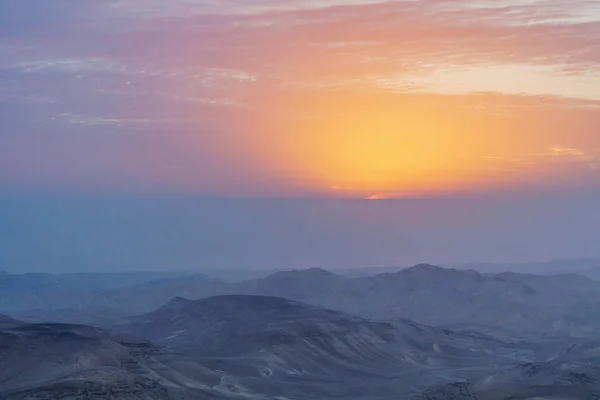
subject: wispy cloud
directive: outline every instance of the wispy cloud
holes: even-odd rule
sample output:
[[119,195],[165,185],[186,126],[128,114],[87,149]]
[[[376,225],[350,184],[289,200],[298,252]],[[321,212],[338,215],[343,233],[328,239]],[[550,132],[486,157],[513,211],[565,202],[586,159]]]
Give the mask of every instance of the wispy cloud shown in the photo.
[[595,155],[591,155],[579,149],[555,145],[550,147],[550,156],[570,160],[580,161],[588,165],[592,169],[596,169],[600,168],[600,154]]
[[[135,130],[156,137],[156,155],[139,162],[151,164],[151,159],[184,157],[202,171],[202,158],[209,158],[230,176],[251,172],[283,187],[318,185],[323,192],[356,193],[351,176],[366,176],[381,164],[392,181],[400,184],[434,172],[414,168],[429,156],[435,166],[448,172],[440,180],[479,185],[489,177],[464,175],[479,168],[509,181],[520,173],[530,179],[543,168],[596,168],[599,141],[595,127],[600,123],[600,12],[597,0],[541,0],[493,2],[480,0],[383,1],[369,0],[225,0],[221,1],[173,0],[57,1],[53,2],[10,0],[0,2],[0,106],[11,119],[13,127],[0,133],[16,146],[42,131],[83,133],[89,131],[108,133],[117,146],[119,133]],[[381,195],[410,192],[401,186],[366,189],[360,196]],[[373,142],[354,146],[346,142],[363,140],[366,131]],[[55,135],[67,148],[73,136]],[[207,172],[198,172],[199,180],[209,179]],[[57,156],[54,168],[63,168]]]

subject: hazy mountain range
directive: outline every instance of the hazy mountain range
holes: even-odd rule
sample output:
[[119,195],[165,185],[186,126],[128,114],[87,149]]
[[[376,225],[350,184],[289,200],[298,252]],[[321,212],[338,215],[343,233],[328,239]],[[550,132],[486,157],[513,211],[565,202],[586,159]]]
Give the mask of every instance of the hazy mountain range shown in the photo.
[[421,264],[395,272],[363,277],[349,277],[321,269],[279,271],[265,277],[228,283],[202,274],[73,275],[5,274],[0,278],[0,398],[13,400],[66,399],[199,399],[269,399],[286,400],[321,399],[393,400],[402,399],[597,399],[600,394],[600,282],[578,274],[486,273]]
[[130,318],[128,322],[109,331],[80,325],[51,324],[28,324],[6,317],[0,318],[0,398],[10,400],[71,399],[186,399],[369,399],[376,400],[409,399],[471,399],[530,398],[553,394],[565,399],[595,398],[600,377],[598,342],[591,340],[541,340],[537,341],[501,340],[475,332],[460,332],[427,326],[409,321],[379,322],[278,297],[229,295],[193,301],[177,297],[153,312]]
[[[600,281],[600,259],[565,259],[563,260],[555,260],[540,262],[523,262],[501,263],[477,262],[462,264],[442,264],[443,267],[464,270],[474,270],[481,273],[492,273],[513,272],[542,275],[559,274],[570,274],[574,273],[592,278]],[[394,273],[406,268],[406,266],[377,266],[373,267],[337,270],[337,272],[345,276],[354,277],[365,277],[385,273]],[[218,275],[227,277],[226,272],[219,272]]]
[[566,334],[573,336],[593,336],[600,327],[600,319],[593,310],[600,309],[600,283],[579,275],[555,275],[541,276],[512,273],[488,274],[420,265],[394,273],[362,278],[348,278],[320,269],[278,272],[267,277],[249,281],[229,283],[207,279],[203,276],[188,278],[163,280],[104,292],[94,297],[88,307],[125,310],[128,314],[138,314],[153,310],[177,296],[194,299],[226,294],[241,294],[279,296],[368,318],[386,320],[404,318],[431,325],[457,328],[477,327],[498,328],[526,333]]
[[447,269],[424,264],[394,272],[359,278],[350,278],[317,268],[294,271],[280,271],[263,278],[238,282],[225,282],[211,279],[204,275],[198,275],[150,280],[128,286],[107,285],[104,291],[98,283],[90,287],[60,276],[12,275],[0,283],[0,311],[31,322],[54,321],[109,326],[121,323],[126,316],[152,311],[175,297],[198,299],[219,295],[234,294],[279,296],[368,318],[382,320],[408,319],[434,326],[449,327],[453,329],[482,329],[491,328],[527,334],[543,333],[576,336],[593,336],[600,328],[600,316],[594,310],[600,309],[600,282],[577,274],[539,275],[508,272],[496,274],[482,273],[470,270]]
[[190,276],[193,272],[177,271],[160,271],[150,272],[100,273],[78,273],[60,274],[38,273],[12,274],[0,272],[0,309],[17,310],[57,308],[65,308],[83,305],[91,295],[118,288],[131,286],[157,280]]

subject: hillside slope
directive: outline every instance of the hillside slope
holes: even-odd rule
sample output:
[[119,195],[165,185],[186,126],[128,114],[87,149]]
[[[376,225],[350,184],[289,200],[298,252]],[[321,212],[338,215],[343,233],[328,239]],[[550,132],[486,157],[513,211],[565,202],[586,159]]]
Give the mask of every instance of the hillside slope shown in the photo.
[[[99,329],[84,326],[56,324],[22,324],[0,329],[0,396],[3,400],[72,399],[96,399],[197,400],[210,398],[217,399],[236,399],[242,394],[251,394],[240,387],[225,388],[220,385],[224,376],[195,362],[147,342],[120,338]],[[257,394],[252,394],[257,400],[262,397]]]
[[154,312],[131,318],[131,323],[117,328],[119,332],[140,336],[190,356],[204,364],[242,378],[245,386],[270,395],[299,396],[303,393],[311,393],[316,396],[357,394],[362,393],[369,398],[384,398],[389,395],[408,395],[433,384],[460,379],[480,377],[500,367],[517,363],[534,355],[534,351],[526,346],[505,343],[482,336],[461,335],[450,331],[435,329],[408,321],[376,322],[343,313],[277,297],[236,295],[227,295],[192,301],[178,297]]

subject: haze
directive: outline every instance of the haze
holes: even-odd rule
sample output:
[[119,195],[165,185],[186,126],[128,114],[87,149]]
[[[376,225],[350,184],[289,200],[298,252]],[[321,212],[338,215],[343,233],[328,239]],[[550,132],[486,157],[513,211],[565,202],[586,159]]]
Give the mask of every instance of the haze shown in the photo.
[[555,196],[505,199],[429,199],[372,201],[345,199],[223,199],[123,197],[69,197],[5,198],[0,202],[1,236],[0,266],[12,272],[40,271],[55,272],[145,270],[168,269],[176,270],[233,269],[284,269],[314,267],[339,268],[383,266],[408,266],[424,260],[444,265],[477,261],[539,261],[561,258],[598,257],[597,239],[600,232],[600,216],[593,211],[600,199],[597,195]]
[[0,400],[86,399],[91,400],[600,400],[600,53],[600,0],[0,0]]
[[80,1],[3,0],[0,4],[0,268],[16,272],[215,268],[262,268],[347,267],[483,261],[527,261],[600,256],[595,240],[600,233],[600,135],[600,9],[596,2],[581,0],[483,1],[479,0],[393,1],[247,1],[132,0]]

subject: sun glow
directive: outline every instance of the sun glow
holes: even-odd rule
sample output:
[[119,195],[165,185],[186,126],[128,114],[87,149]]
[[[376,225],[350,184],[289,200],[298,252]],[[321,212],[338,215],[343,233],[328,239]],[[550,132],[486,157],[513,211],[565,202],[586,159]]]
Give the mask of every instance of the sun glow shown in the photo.
[[504,134],[502,125],[507,126],[506,118],[477,108],[474,104],[453,102],[442,96],[409,96],[347,90],[334,93],[283,98],[269,103],[278,105],[268,116],[255,121],[255,131],[262,135],[254,151],[260,152],[262,162],[287,173],[288,178],[314,192],[335,196],[369,198],[375,199],[418,196],[480,189],[510,178],[511,168],[499,168],[483,156],[496,153],[496,163],[502,163],[507,156],[518,157],[531,140]]
[[[286,1],[179,1],[171,2],[122,0],[106,2],[80,2],[74,15],[87,15],[76,22],[67,15],[69,29],[82,35],[64,35],[62,22],[47,44],[40,35],[8,36],[0,41],[0,103],[9,104],[9,124],[0,138],[0,184],[35,187],[53,184],[70,188],[226,196],[387,198],[519,192],[543,190],[600,187],[600,66],[597,55],[600,15],[590,0],[561,1],[549,8],[544,0],[500,2],[477,0],[435,1],[308,0]],[[98,54],[83,50],[81,40],[98,45]],[[100,19],[88,25],[87,17]],[[48,48],[63,49],[54,55]]]
[[[519,51],[521,43],[512,43],[493,60],[487,50],[491,42],[475,30],[465,37],[462,22],[457,31],[422,29],[420,23],[400,31],[381,32],[370,23],[355,27],[350,23],[345,27],[313,14],[306,23],[290,25],[279,20],[261,26],[261,18],[248,22],[247,28],[261,33],[252,44],[250,52],[235,52],[241,67],[213,69],[207,83],[219,82],[217,93],[232,100],[198,123],[198,131],[205,132],[182,144],[186,152],[194,148],[207,148],[221,160],[231,175],[214,184],[218,190],[226,186],[229,193],[287,196],[323,196],[379,199],[478,193],[535,188],[574,182],[573,177],[582,176],[594,181],[600,150],[590,150],[591,130],[597,120],[596,73],[568,74],[559,65],[530,65],[531,56],[506,60],[503,56]],[[187,88],[198,97],[207,88],[192,86]],[[405,6],[430,7],[426,2],[406,2]],[[372,17],[387,19],[378,12]]]

